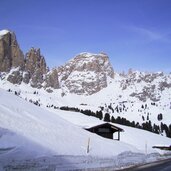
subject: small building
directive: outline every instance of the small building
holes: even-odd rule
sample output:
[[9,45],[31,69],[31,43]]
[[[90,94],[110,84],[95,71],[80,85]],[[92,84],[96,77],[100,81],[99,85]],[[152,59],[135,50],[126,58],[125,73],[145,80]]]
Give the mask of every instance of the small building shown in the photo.
[[123,132],[124,130],[118,127],[113,125],[113,124],[108,123],[105,123],[91,127],[85,129],[93,133],[95,133],[101,136],[106,138],[113,139],[113,134],[117,132],[119,134],[117,134],[118,136],[117,137],[119,138],[115,139],[119,141],[120,139],[120,132]]

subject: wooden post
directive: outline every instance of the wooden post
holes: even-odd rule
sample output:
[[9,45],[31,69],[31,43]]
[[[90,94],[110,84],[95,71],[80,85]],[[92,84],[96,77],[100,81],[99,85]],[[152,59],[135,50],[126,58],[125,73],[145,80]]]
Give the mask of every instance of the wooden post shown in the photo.
[[87,153],[89,153],[90,149],[90,136],[88,139],[87,149]]
[[145,143],[145,153],[147,156],[147,140]]
[[120,139],[120,131],[118,131],[118,142]]

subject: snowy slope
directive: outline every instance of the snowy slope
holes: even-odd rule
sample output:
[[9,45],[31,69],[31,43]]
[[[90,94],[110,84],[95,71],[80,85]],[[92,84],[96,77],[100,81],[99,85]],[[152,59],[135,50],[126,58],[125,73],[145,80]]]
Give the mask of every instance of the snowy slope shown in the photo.
[[[0,90],[0,126],[2,129],[6,129],[10,132],[15,132],[12,135],[15,142],[18,136],[28,139],[31,143],[39,146],[45,150],[42,150],[35,149],[36,152],[41,155],[48,151],[50,155],[51,154],[62,155],[86,155],[86,151],[87,141],[90,136],[91,142],[91,148],[90,155],[97,156],[114,156],[122,152],[127,151],[137,151],[134,147],[125,143],[110,140],[102,138],[85,130],[62,119],[57,115],[27,102],[20,98],[2,90]],[[9,143],[9,147],[13,147],[19,149],[25,144],[23,143],[19,144],[15,143],[10,145]],[[0,141],[4,141],[1,137]],[[110,149],[117,149],[118,150],[112,150]]]
[[[158,152],[162,153],[162,151],[151,148],[156,145],[169,146],[171,141],[171,139],[157,134],[152,133],[148,131],[143,130],[129,127],[117,124],[113,124],[123,129],[124,131],[125,132],[121,132],[121,140],[119,141],[130,144],[134,146],[139,150],[144,153],[149,153]],[[84,115],[78,112],[68,112],[64,111],[58,112],[58,110],[54,111],[54,112],[62,118],[74,124],[84,128],[93,126],[104,123],[104,122],[94,117]],[[117,138],[117,133],[114,133],[114,138]],[[147,145],[147,149],[145,149],[146,147]]]
[[[153,93],[156,97],[160,96],[160,100],[156,101],[154,106],[150,104],[155,102],[148,99],[144,102],[140,100],[136,97],[131,96],[129,94],[142,92],[144,87],[154,85],[158,86],[164,81],[162,80],[166,80],[170,86],[171,80],[171,75],[165,76],[159,76],[155,78],[152,82],[147,84],[145,81],[131,83],[125,84],[127,78],[124,78],[118,74],[115,74],[115,77],[111,83],[105,88],[101,90],[101,91],[90,96],[78,95],[68,93],[64,96],[61,96],[63,90],[59,89],[55,90],[51,93],[49,93],[42,89],[36,89],[29,86],[23,83],[20,85],[14,85],[8,82],[5,78],[0,81],[0,87],[6,90],[10,89],[14,92],[15,91],[19,92],[21,97],[27,100],[39,101],[42,107],[46,107],[48,105],[53,105],[57,107],[65,106],[76,107],[83,109],[89,109],[95,111],[100,110],[100,106],[104,108],[103,113],[109,113],[115,117],[115,118],[119,116],[127,119],[131,121],[139,122],[140,124],[149,120],[151,120],[152,124],[154,123],[158,125],[162,122],[168,125],[171,123],[171,119],[170,115],[171,111],[171,93],[170,88],[165,88],[161,91],[157,87]],[[116,107],[123,108],[123,101],[126,108],[117,114],[116,110],[113,112],[107,107],[110,105],[115,109]],[[146,73],[142,74],[136,72],[135,79],[139,80]],[[163,116],[163,119],[159,121],[157,117],[160,112]],[[142,109],[142,104],[143,106],[147,105],[148,108]],[[122,88],[127,85],[126,89]],[[34,94],[35,90],[37,93]]]
[[[83,127],[91,126],[103,122],[92,117],[87,117],[79,113],[48,109],[53,111],[47,110],[30,103],[15,95],[0,89],[0,171],[6,170],[7,168],[12,170],[16,169],[21,170],[25,168],[27,170],[41,171],[46,169],[51,170],[70,170],[90,168],[100,168],[105,167],[116,168],[126,167],[132,165],[156,160],[160,156],[151,154],[144,155],[144,141],[141,142],[140,134],[144,140],[149,137],[153,139],[148,140],[148,153],[153,152],[151,148],[155,141],[165,145],[170,143],[170,139],[144,131],[125,127],[118,125],[126,131],[121,134],[121,141],[110,140],[84,130]],[[87,155],[86,148],[87,150],[87,142],[90,137],[90,151]]]

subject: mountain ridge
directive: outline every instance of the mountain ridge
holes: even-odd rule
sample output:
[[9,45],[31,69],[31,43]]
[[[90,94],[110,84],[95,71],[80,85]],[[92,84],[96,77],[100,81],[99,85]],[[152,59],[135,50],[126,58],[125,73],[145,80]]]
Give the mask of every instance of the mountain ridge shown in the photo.
[[[91,110],[94,112],[102,110],[103,115],[102,120],[107,112],[110,116],[110,120],[113,116],[115,118],[121,117],[125,118],[131,122],[135,121],[141,125],[145,123],[150,122],[159,126],[162,128],[163,123],[169,126],[171,122],[170,116],[171,108],[171,74],[166,74],[162,72],[155,72],[151,73],[129,70],[127,74],[114,72],[108,56],[104,53],[94,54],[86,52],[80,53],[60,67],[57,67],[51,70],[48,69],[44,56],[41,54],[40,49],[31,48],[31,50],[25,55],[23,67],[19,66],[13,67],[12,62],[6,62],[10,68],[6,67],[3,72],[1,67],[0,78],[0,87],[8,91],[11,91],[28,101],[33,103],[42,107],[59,108],[65,106],[78,108],[84,110]],[[166,134],[163,130],[157,128],[157,132],[164,135]],[[0,59],[4,59],[2,54],[0,52]],[[12,55],[8,58],[8,60],[13,60]],[[4,40],[0,37],[1,45]],[[19,47],[19,44],[14,47]],[[19,53],[20,49],[17,50]],[[7,51],[4,52],[8,54]]]
[[[0,46],[0,59],[1,63],[0,67],[0,71],[8,73],[6,79],[10,82],[14,84],[20,84],[23,82],[29,84],[33,87],[38,88],[42,88],[47,89],[48,92],[52,92],[54,88],[55,89],[62,88],[64,94],[68,92],[72,93],[90,95],[99,91],[108,85],[107,81],[108,77],[113,78],[114,76],[114,72],[107,55],[103,53],[98,54],[86,53],[81,53],[76,56],[70,60],[64,65],[53,69],[50,71],[46,65],[46,61],[44,57],[41,53],[40,49],[32,48],[24,55],[19,46],[14,32],[9,31],[5,30],[1,31]],[[73,77],[75,78],[75,82],[73,84]],[[88,71],[92,72],[88,76]],[[80,73],[73,73],[78,71]],[[81,75],[79,78],[79,74]]]

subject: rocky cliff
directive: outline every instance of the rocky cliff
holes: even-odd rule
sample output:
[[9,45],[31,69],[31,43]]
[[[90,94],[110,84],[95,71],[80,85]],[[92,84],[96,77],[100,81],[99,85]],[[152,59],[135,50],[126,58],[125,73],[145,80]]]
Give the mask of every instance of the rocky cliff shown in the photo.
[[63,66],[62,66],[57,69],[58,71],[59,79],[62,90],[63,88],[64,90],[71,92],[69,93],[90,95],[95,93],[106,87],[107,87],[109,80],[110,79],[114,78],[114,72],[112,67],[109,61],[109,59],[107,55],[103,53],[96,54],[86,53],[81,53],[75,57]]
[[[3,72],[7,73],[6,79],[10,82],[14,84],[20,84],[23,82],[27,84],[29,84],[33,87],[38,88],[42,88],[44,83],[46,86],[46,80],[48,83],[48,79],[45,79],[47,72],[48,74],[48,69],[46,65],[46,62],[44,58],[41,54],[40,49],[31,48],[25,56],[24,55],[19,46],[14,32],[11,32],[7,30],[4,30],[0,31],[0,70],[1,74]],[[55,86],[51,86],[56,89],[56,82],[54,82]]]
[[55,89],[61,88],[63,92],[63,95],[68,92],[80,95],[90,95],[95,93],[106,87],[107,87],[110,79],[114,78],[114,72],[107,55],[103,53],[98,54],[82,53],[78,55],[64,65],[53,70],[49,71],[44,57],[41,54],[40,49],[31,48],[24,56],[18,44],[16,37],[14,33],[7,30],[2,30],[4,31],[0,31],[0,72],[6,72],[6,79],[10,82],[14,84],[19,84],[23,83],[28,84],[35,88],[44,88],[51,92]]
[[41,54],[40,49],[31,48],[29,52],[27,54],[26,52],[25,63],[25,73],[23,81],[26,83],[29,83],[30,81],[31,86],[34,87],[41,88],[44,81],[44,75],[47,74],[48,71],[44,57]]
[[124,91],[128,96],[132,97],[144,102],[148,101],[149,99],[154,102],[158,101],[162,98],[162,94],[165,90],[170,91],[171,85],[171,76],[161,72],[155,73],[146,73],[135,71],[129,70],[128,74],[120,74],[118,78],[118,73],[114,73],[113,69],[110,63],[108,56],[104,53],[95,54],[89,53],[81,53],[77,55],[72,59],[62,66],[56,68],[49,71],[45,59],[41,53],[40,49],[31,48],[24,56],[18,44],[16,37],[14,33],[7,30],[2,30],[4,31],[0,31],[0,78],[8,81],[14,84],[20,84],[24,83],[29,85],[35,88],[43,88],[50,92],[54,91],[54,89],[62,89],[62,96],[68,93],[71,93],[79,95],[90,95],[94,94],[107,87],[111,81],[114,83],[115,87],[119,86],[118,91],[123,91],[119,96],[119,98]]
[[22,51],[21,51],[17,41],[16,37],[14,33],[7,30],[3,30],[1,31],[0,32],[0,72],[8,72],[14,67],[19,67],[23,68],[24,66],[24,56]]

